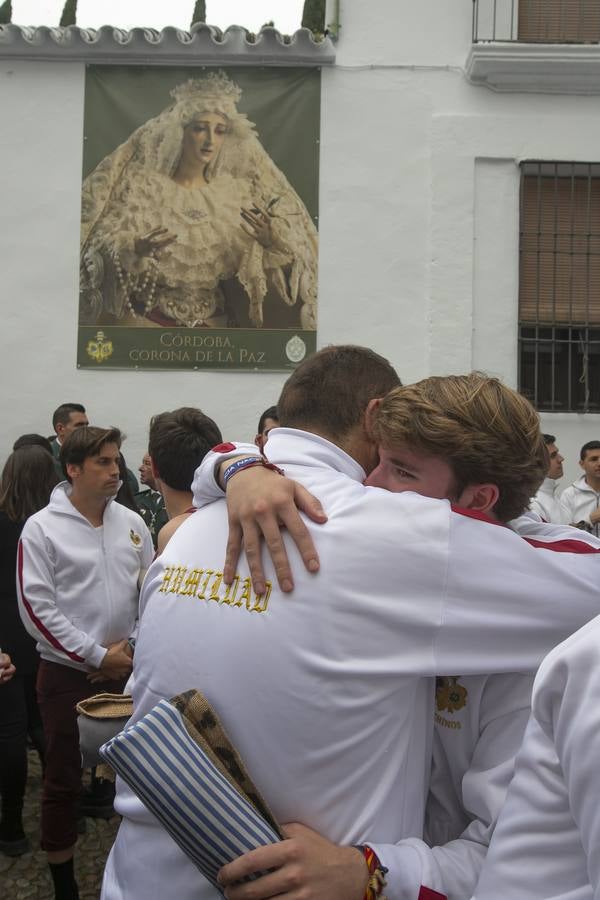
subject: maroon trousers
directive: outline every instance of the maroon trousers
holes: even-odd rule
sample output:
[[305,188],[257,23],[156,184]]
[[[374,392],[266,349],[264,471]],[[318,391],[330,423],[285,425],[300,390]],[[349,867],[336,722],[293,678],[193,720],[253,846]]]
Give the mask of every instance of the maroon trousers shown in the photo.
[[123,690],[123,683],[107,682],[92,685],[87,679],[87,673],[61,664],[41,660],[37,680],[38,702],[42,719],[46,743],[46,763],[42,790],[41,845],[42,849],[53,852],[67,849],[76,843],[78,810],[81,788],[81,761],[76,705],[80,701],[101,691],[118,692]]

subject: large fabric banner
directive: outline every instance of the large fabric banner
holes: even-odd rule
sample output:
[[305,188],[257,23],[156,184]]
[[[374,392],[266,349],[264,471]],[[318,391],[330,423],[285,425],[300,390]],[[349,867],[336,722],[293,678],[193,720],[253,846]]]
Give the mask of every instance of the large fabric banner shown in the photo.
[[85,368],[233,369],[286,370],[316,349],[318,175],[320,103],[320,71],[310,68],[162,68],[89,66],[86,73],[81,236],[78,365]]

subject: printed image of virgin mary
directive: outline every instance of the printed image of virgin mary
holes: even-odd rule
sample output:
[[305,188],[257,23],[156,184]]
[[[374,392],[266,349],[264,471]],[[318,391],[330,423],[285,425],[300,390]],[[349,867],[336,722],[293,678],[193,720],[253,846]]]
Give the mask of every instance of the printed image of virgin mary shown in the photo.
[[316,329],[317,267],[317,231],[301,199],[262,146],[249,119],[237,109],[242,91],[224,73],[219,72],[178,85],[171,93],[173,104],[133,132],[129,139],[101,161],[83,183],[80,291],[80,324],[112,324],[157,327],[283,327]]

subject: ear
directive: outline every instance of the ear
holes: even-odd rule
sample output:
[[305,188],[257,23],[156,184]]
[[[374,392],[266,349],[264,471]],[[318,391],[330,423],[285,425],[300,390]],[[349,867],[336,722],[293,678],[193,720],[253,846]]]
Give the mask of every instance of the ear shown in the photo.
[[378,409],[382,402],[382,398],[377,398],[370,401],[369,402],[365,411],[365,428],[367,436],[373,441],[373,424],[375,420]]
[[71,481],[75,481],[82,472],[82,466],[79,464],[67,463],[66,468],[66,472],[69,477]]
[[159,474],[158,470],[152,457],[150,457],[150,466],[153,478],[156,479],[160,477]]
[[457,500],[457,505],[467,509],[471,509],[490,514],[495,506],[499,498],[499,490],[496,484],[473,484],[467,486],[463,491]]
[[64,424],[59,422],[58,422],[55,427],[55,432],[58,438],[61,438],[64,432]]
[[583,470],[584,468],[583,459],[582,461],[580,458],[579,463],[580,466]]

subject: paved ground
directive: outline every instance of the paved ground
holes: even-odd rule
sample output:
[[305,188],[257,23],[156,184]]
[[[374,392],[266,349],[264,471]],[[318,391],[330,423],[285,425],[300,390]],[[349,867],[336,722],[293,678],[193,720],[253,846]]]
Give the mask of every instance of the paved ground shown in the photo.
[[[30,752],[29,757],[29,773],[24,820],[26,833],[31,842],[33,851],[15,859],[0,854],[0,897],[9,900],[53,900],[52,884],[43,852],[39,850],[39,820],[41,777],[39,762],[36,753]],[[120,819],[116,816],[110,820],[86,819],[87,832],[79,838],[76,853],[76,872],[81,900],[98,900],[104,863],[114,839]]]

